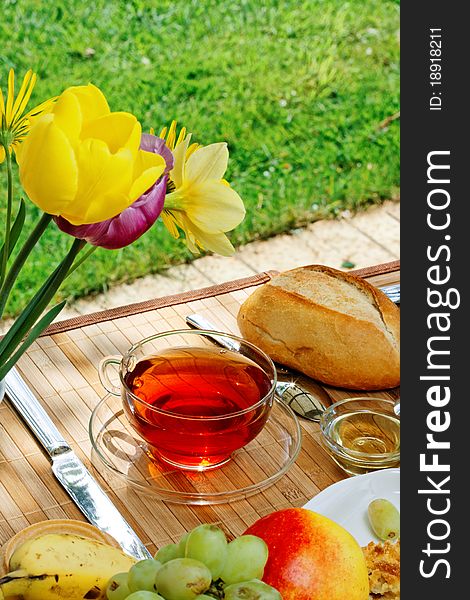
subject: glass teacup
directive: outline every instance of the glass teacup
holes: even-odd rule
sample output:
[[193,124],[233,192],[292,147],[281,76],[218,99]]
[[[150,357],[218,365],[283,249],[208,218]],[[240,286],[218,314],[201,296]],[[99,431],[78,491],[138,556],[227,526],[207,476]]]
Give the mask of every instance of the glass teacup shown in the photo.
[[[271,359],[257,347],[235,336],[217,332],[217,336],[230,340],[233,351],[217,347],[204,336],[213,332],[178,330],[154,335],[132,346],[123,357],[108,357],[101,362],[99,370],[101,382],[110,393],[121,396],[125,413],[132,427],[148,444],[149,454],[155,459],[164,461],[176,467],[200,471],[220,466],[229,460],[233,453],[253,440],[263,428],[272,407],[276,382],[276,371]],[[115,386],[108,377],[108,367],[113,364],[119,366],[120,386]]]

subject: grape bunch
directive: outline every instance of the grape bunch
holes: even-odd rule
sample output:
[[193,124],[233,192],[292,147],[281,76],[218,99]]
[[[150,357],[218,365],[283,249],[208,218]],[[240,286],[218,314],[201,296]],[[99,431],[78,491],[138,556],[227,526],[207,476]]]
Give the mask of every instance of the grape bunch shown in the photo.
[[261,581],[268,556],[268,547],[261,538],[251,535],[243,535],[228,543],[224,533],[221,529],[213,525],[204,524],[197,527],[183,537],[178,544],[170,544],[161,548],[152,559],[142,560],[133,565],[128,573],[119,573],[112,577],[107,586],[107,600],[236,600],[283,600],[277,590]]

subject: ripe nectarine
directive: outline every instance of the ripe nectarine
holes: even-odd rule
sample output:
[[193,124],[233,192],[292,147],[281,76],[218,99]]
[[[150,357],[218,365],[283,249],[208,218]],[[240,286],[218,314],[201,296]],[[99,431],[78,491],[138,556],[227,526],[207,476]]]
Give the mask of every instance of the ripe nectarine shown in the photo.
[[341,526],[328,518],[306,509],[298,508],[288,508],[268,515],[255,522],[245,533],[261,537],[269,547],[269,556],[264,572],[263,581],[276,588],[282,596],[283,600],[368,600],[369,590],[367,569],[361,548],[352,536]]

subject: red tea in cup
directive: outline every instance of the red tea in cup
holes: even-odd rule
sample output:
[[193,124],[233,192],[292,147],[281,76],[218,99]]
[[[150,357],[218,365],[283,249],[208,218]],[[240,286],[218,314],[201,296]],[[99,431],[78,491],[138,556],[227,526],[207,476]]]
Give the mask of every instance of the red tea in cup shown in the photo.
[[273,373],[270,377],[258,363],[240,353],[209,346],[203,347],[179,346],[162,350],[156,355],[140,359],[133,368],[124,374],[122,392],[126,413],[133,427],[149,445],[153,455],[177,467],[200,470],[221,465],[226,462],[234,451],[246,445],[258,435],[268,418],[273,399]]

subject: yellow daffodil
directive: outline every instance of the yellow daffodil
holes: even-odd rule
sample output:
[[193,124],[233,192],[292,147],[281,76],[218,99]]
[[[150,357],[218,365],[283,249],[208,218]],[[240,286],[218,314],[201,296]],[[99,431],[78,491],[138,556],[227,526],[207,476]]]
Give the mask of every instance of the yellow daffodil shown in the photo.
[[128,207],[153,185],[165,170],[165,160],[158,154],[139,149],[141,138],[141,126],[134,115],[124,112],[111,112],[105,97],[97,87],[90,84],[86,86],[70,87],[61,94],[49,113],[36,120],[25,140],[16,151],[21,182],[30,199],[46,213],[61,216],[74,226],[99,222],[112,218]]
[[171,127],[167,139],[167,144],[173,145],[174,165],[169,175],[170,179],[162,219],[171,234],[175,237],[179,236],[178,228],[184,231],[190,251],[197,252],[199,247],[227,256],[233,254],[234,248],[224,233],[235,228],[245,217],[245,208],[240,197],[223,178],[227,167],[229,154],[226,143],[216,143],[203,147],[196,144],[189,145],[191,135],[185,135],[185,131],[176,139]]
[[25,138],[31,126],[37,117],[44,113],[49,111],[54,101],[53,98],[42,103],[25,114],[25,110],[36,82],[36,75],[30,69],[25,75],[20,89],[15,100],[14,94],[15,82],[14,70],[10,68],[8,79],[8,89],[5,102],[1,88],[0,91],[0,164],[5,160],[6,152],[16,150],[19,145]]

